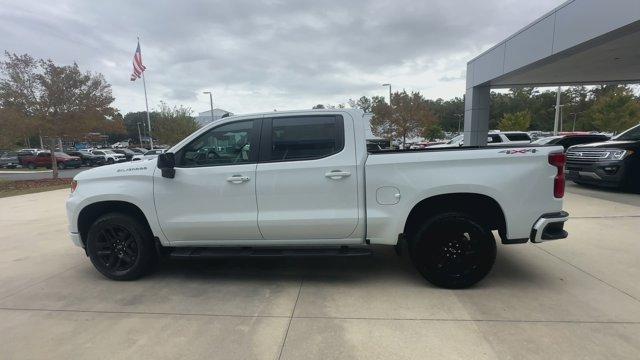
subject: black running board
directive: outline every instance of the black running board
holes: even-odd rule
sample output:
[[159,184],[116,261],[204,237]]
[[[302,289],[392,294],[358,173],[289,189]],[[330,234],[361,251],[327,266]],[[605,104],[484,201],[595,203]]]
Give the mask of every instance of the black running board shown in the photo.
[[200,258],[216,258],[239,257],[341,257],[368,256],[372,254],[369,248],[357,247],[348,247],[344,246],[338,248],[334,247],[312,248],[294,248],[262,247],[185,247],[171,248],[167,249],[169,257],[177,259]]

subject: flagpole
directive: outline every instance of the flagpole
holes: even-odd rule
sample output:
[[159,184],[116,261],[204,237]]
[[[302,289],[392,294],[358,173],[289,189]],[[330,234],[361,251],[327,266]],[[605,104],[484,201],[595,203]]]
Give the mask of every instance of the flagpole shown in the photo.
[[[143,84],[145,99],[146,113],[148,126],[148,130],[150,150],[154,149],[153,148],[153,143],[151,129],[150,117],[149,112],[147,95],[146,84],[144,73],[144,71],[143,70],[142,75]],[[139,36],[138,38],[138,45],[139,43]]]
[[149,132],[149,139],[150,149],[153,149],[153,142],[151,132],[151,127],[149,111],[148,104],[146,87],[146,83],[144,73],[143,71],[142,75],[143,85],[145,96],[146,115],[147,119],[148,126]]

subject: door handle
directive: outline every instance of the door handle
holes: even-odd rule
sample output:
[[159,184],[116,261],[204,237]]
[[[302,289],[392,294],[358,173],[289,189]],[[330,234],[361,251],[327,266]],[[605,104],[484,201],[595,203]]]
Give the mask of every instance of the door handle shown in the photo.
[[325,177],[335,180],[350,176],[351,174],[350,172],[338,170],[332,170],[332,171],[325,173]]
[[232,176],[227,178],[227,181],[236,184],[240,184],[246,182],[247,182],[251,179],[247,176],[238,175],[234,175]]

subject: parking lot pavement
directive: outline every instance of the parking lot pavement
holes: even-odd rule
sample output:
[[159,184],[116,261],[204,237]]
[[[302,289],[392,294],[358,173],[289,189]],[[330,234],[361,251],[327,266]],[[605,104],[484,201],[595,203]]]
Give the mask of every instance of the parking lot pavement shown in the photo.
[[397,257],[392,249],[378,248],[373,256],[365,258],[289,259],[234,259],[166,263],[153,275],[134,282],[112,282],[99,275],[79,248],[75,248],[67,238],[64,202],[68,189],[0,199],[0,358],[62,358],[239,359],[423,359],[564,358],[637,359],[640,352],[640,259],[640,196],[578,188],[568,187],[565,207],[571,214],[568,239],[544,244],[499,245],[497,263],[489,277],[472,289],[454,291],[435,288],[424,282],[404,257]]

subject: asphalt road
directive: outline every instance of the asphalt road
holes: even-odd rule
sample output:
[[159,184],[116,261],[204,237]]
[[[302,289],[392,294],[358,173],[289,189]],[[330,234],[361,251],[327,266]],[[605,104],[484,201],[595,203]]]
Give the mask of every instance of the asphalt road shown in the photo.
[[[0,169],[0,179],[7,180],[31,180],[48,179],[52,177],[52,171],[39,171],[29,172],[25,169],[24,173],[19,171],[15,172],[3,172]],[[59,178],[73,178],[77,174],[81,172],[92,168],[89,167],[82,167],[78,169],[71,169],[59,170]]]

